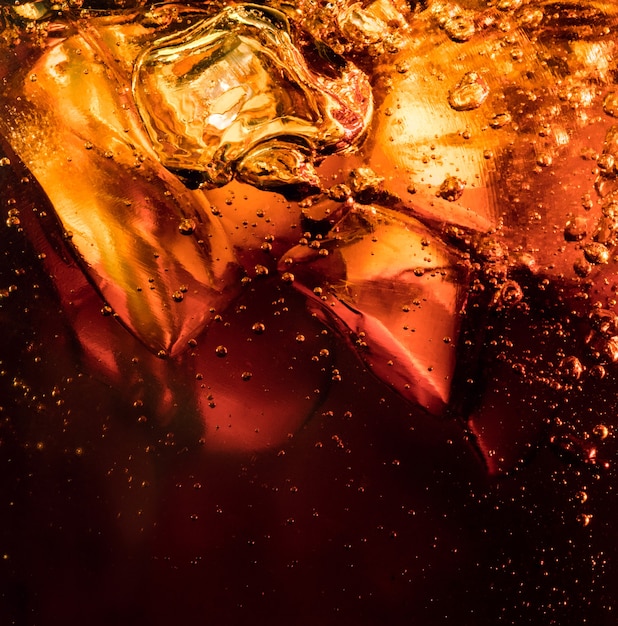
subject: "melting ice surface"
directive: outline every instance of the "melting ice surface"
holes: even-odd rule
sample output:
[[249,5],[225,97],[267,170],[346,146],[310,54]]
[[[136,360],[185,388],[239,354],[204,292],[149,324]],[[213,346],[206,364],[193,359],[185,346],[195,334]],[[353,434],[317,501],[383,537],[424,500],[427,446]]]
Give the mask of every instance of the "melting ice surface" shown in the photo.
[[[370,120],[372,111],[371,91],[366,75],[336,55],[315,49],[321,67],[312,67],[291,37],[288,20],[277,10],[250,5],[228,7],[214,18],[201,20],[192,27],[157,41],[138,57],[133,79],[133,90],[138,108],[162,163],[171,169],[201,172],[205,183],[216,186],[229,182],[236,173],[261,187],[275,187],[281,184],[316,182],[310,163],[317,154],[345,151],[362,134]],[[270,142],[267,151],[255,156],[256,145],[285,137],[286,143]],[[284,158],[291,152],[295,154],[295,159]]]

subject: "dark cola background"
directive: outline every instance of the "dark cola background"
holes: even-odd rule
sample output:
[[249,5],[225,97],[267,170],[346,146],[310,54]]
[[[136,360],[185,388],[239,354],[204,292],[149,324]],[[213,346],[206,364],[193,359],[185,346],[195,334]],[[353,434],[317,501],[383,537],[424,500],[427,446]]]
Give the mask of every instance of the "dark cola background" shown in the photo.
[[[460,384],[474,372],[475,390],[461,393],[460,410],[451,419],[426,416],[373,377],[344,343],[334,337],[331,348],[341,380],[329,380],[312,418],[283,444],[267,452],[239,454],[205,452],[201,425],[181,414],[166,425],[147,417],[148,410],[121,387],[112,387],[82,362],[80,349],[41,254],[40,236],[58,229],[42,192],[10,153],[11,165],[0,168],[1,197],[0,261],[0,623],[21,625],[228,624],[478,625],[509,624],[614,624],[617,572],[615,444],[616,382],[612,367],[602,379],[589,378],[569,392],[554,387],[549,375],[518,379],[508,364],[533,347],[542,373],[550,367],[542,355],[585,350],[585,327],[572,315],[572,285],[522,273],[518,278],[528,309],[488,311],[482,296],[471,304],[463,338],[477,347],[461,352]],[[461,416],[476,395],[486,393],[488,406],[501,406],[500,391],[505,389],[517,409],[504,421],[496,409],[493,439],[512,462],[502,476],[490,476]],[[307,320],[307,344],[318,343],[319,330],[301,296],[282,291],[281,281],[266,279],[240,298],[246,310],[257,318],[270,314],[275,302],[285,296],[290,320]],[[268,362],[279,362],[286,351],[302,350],[287,340],[298,328],[281,321],[278,343],[269,345]],[[127,331],[126,353],[142,349]],[[255,396],[267,412],[270,398]],[[91,325],[107,323],[97,311]],[[242,327],[231,319],[231,336]]]
[[[335,624],[525,624],[612,624],[616,574],[614,469],[586,462],[575,445],[552,446],[543,426],[529,442],[526,460],[505,476],[490,479],[458,420],[436,419],[417,412],[372,377],[342,345],[337,348],[340,378],[308,424],[277,450],[243,456],[205,454],[198,426],[180,418],[166,427],[140,418],[143,411],[120,389],[113,389],[82,368],[74,341],[42,263],[18,224],[2,224],[2,421],[0,459],[2,466],[2,624],[161,624],[172,623]],[[2,168],[3,199],[41,208],[46,204],[32,181],[18,180],[10,167]],[[521,385],[521,405],[543,425],[552,411],[546,391]],[[597,418],[595,411],[614,398],[605,380],[602,388],[592,390],[571,410]],[[616,453],[611,436],[599,445],[606,465]],[[269,297],[253,299],[267,308],[278,287],[264,282]],[[526,439],[519,430],[504,428],[516,448]],[[302,300],[292,302],[294,316],[307,315]],[[491,330],[485,330],[485,346],[492,345]],[[512,320],[495,334],[518,324]]]

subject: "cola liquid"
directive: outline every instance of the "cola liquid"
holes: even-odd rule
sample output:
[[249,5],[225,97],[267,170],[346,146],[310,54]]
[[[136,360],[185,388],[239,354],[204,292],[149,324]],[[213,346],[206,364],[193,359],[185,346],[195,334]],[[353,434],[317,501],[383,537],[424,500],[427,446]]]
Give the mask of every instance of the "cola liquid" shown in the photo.
[[0,172],[3,208],[0,307],[4,330],[0,350],[1,570],[0,613],[7,624],[128,624],[176,622],[334,624],[612,624],[615,592],[614,479],[617,345],[615,249],[615,9],[609,2],[473,2],[316,5],[52,5],[34,3],[3,7]]

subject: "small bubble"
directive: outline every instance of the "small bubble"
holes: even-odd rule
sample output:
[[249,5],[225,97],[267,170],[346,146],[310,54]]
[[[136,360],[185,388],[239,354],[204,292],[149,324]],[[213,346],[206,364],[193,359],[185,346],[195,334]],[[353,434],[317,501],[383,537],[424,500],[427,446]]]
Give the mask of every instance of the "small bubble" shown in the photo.
[[564,235],[565,240],[570,241],[579,241],[586,237],[587,231],[587,223],[586,219],[580,216],[571,216],[568,220],[565,226]]
[[439,196],[448,201],[455,201],[460,198],[464,191],[466,184],[464,181],[455,176],[447,176],[442,183],[439,189]]
[[248,371],[244,371],[241,375],[242,380],[245,381],[249,381],[252,377],[252,372]]
[[559,367],[560,372],[565,378],[573,380],[578,380],[581,376],[584,370],[583,366],[578,358],[574,356],[568,356],[563,359],[560,364]]
[[584,490],[580,490],[575,494],[575,498],[581,503],[583,504],[584,503],[588,500],[588,496],[586,491]]
[[608,263],[609,259],[609,251],[606,246],[600,243],[595,242],[587,244],[584,248],[584,255],[587,261],[595,265]]
[[577,275],[578,276],[583,278],[590,274],[592,270],[592,265],[582,257],[580,257],[574,262],[573,267],[574,270]]
[[592,514],[586,514],[582,513],[578,515],[577,516],[576,520],[577,518],[578,523],[582,525],[583,527],[587,527],[591,522],[592,518]]
[[448,101],[450,106],[457,111],[467,111],[476,109],[484,103],[489,94],[489,87],[483,77],[478,72],[470,72],[465,74],[456,86],[448,93]]
[[609,435],[609,429],[606,425],[602,424],[597,424],[593,429],[592,431],[595,436],[596,437],[600,439],[606,439]]
[[503,113],[498,113],[494,115],[491,119],[489,123],[492,128],[497,129],[502,128],[511,122],[511,115],[507,112],[501,112]]
[[301,343],[305,341],[305,336],[302,334],[300,333],[296,335],[295,340],[299,343]]
[[614,117],[618,117],[618,93],[614,91],[610,91],[605,97],[603,101],[603,109],[606,114]]
[[15,215],[9,215],[9,216],[6,220],[6,225],[9,227],[14,227],[18,226],[22,223],[20,219],[17,215],[13,214]]
[[444,23],[443,28],[450,39],[456,42],[461,43],[465,42],[472,38],[475,33],[475,26],[473,18],[468,15],[460,14],[450,18]]
[[266,328],[264,324],[260,322],[259,322],[252,324],[252,331],[256,334],[262,334],[265,330]]
[[227,356],[228,351],[226,347],[222,345],[220,345],[215,348],[215,353],[218,357],[223,358]]
[[184,298],[184,294],[181,290],[177,290],[172,293],[172,299],[176,302],[182,302]]
[[190,218],[185,218],[180,221],[178,228],[179,232],[183,235],[187,236],[193,234],[196,228],[196,223],[194,219]]
[[601,174],[606,177],[615,177],[615,159],[614,155],[608,153],[604,153],[598,157],[597,161],[597,165],[599,169]]

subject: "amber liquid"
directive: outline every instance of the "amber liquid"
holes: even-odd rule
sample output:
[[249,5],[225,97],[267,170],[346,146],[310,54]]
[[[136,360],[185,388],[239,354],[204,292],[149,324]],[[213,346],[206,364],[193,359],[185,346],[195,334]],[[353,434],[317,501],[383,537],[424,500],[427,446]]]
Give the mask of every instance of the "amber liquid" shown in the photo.
[[[2,119],[0,261],[0,620],[1,624],[330,624],[377,625],[614,624],[616,573],[615,429],[617,341],[615,247],[614,8],[601,3],[469,2],[457,7],[437,2],[405,7],[388,3],[339,8],[337,38],[326,6],[287,27],[283,17],[252,8],[263,45],[297,46],[310,61],[275,81],[269,63],[250,65],[278,97],[268,100],[259,142],[221,169],[191,169],[213,145],[177,126],[171,136],[154,106],[148,121],[129,81],[136,41],[145,49],[141,67],[167,59],[218,31],[219,7],[181,7],[178,23],[163,12],[60,14],[42,5],[7,9],[3,43]],[[214,38],[232,76],[239,56],[255,51],[254,30],[242,31],[242,46]],[[374,99],[369,138],[359,132],[370,117],[364,88],[370,83]],[[309,77],[329,78],[314,103]],[[338,93],[342,74],[363,98]],[[235,9],[225,14],[231,33],[241,26]],[[208,109],[210,119],[222,124],[225,111]],[[63,74],[64,53],[79,71]],[[315,43],[330,33],[330,53]],[[162,96],[154,79],[146,94]],[[189,155],[180,163],[177,141]],[[285,124],[290,135],[271,130]]]

